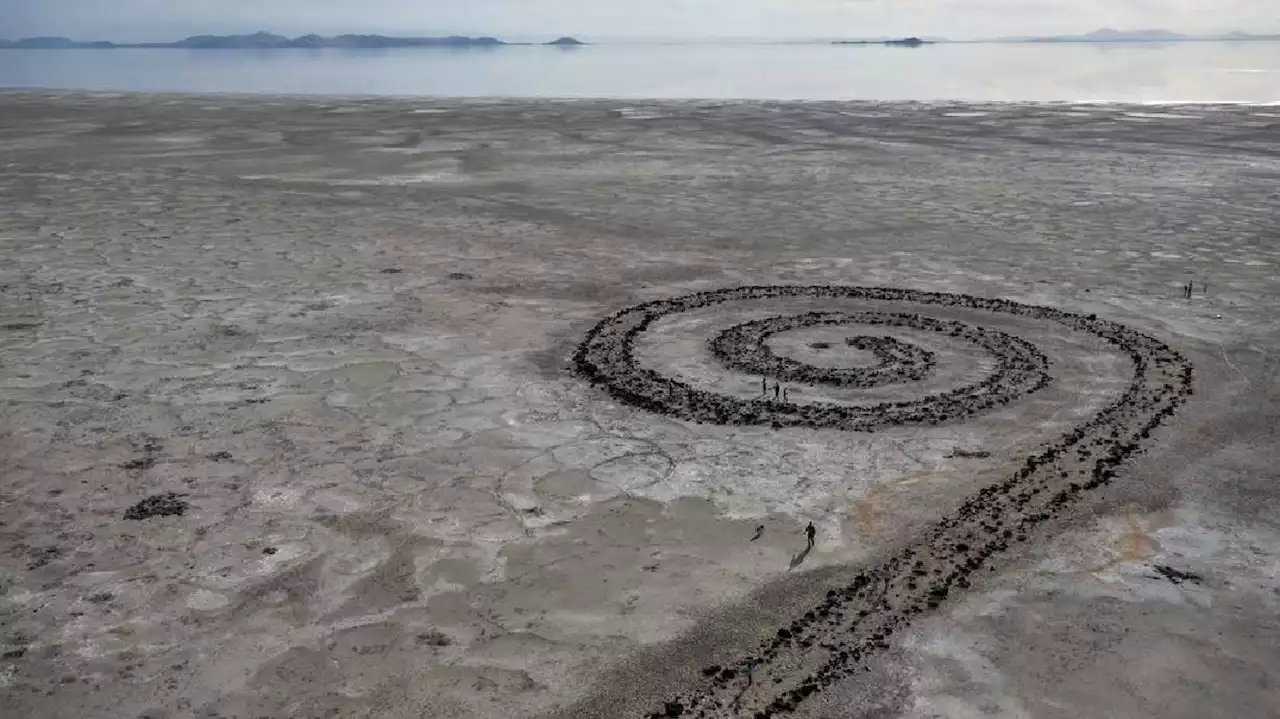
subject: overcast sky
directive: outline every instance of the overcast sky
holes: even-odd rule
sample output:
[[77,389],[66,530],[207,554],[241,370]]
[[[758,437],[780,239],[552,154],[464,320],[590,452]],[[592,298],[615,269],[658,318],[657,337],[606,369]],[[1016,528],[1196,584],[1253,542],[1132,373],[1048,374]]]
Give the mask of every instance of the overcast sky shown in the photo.
[[537,37],[567,34],[585,37],[854,37],[928,35],[968,38],[1016,34],[1067,34],[1087,32],[1105,26],[1127,29],[1162,28],[1185,32],[1280,31],[1280,0],[0,0],[0,37],[55,35],[127,41],[169,40],[200,32],[233,33],[263,29],[292,36],[305,33],[374,32],[405,35],[470,34]]

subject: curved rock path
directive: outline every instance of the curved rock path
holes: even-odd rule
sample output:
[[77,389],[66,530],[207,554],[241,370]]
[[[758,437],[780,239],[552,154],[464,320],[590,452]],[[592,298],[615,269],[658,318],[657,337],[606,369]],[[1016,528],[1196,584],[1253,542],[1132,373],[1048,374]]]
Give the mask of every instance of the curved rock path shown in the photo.
[[867,324],[939,331],[980,345],[996,358],[996,369],[976,383],[918,399],[857,406],[794,403],[714,394],[642,367],[635,358],[635,341],[655,322],[666,316],[731,301],[801,298],[905,303],[916,306],[957,307],[1055,322],[1105,340],[1130,359],[1132,374],[1124,393],[1087,420],[1038,448],[1015,473],[981,489],[903,548],[876,566],[865,567],[850,581],[829,588],[821,602],[781,623],[771,637],[729,664],[703,667],[701,685],[650,707],[636,707],[633,716],[765,719],[794,712],[802,703],[859,671],[867,657],[890,646],[891,639],[914,619],[970,586],[972,575],[1084,493],[1114,481],[1125,460],[1141,450],[1155,431],[1193,392],[1193,368],[1181,354],[1153,337],[1098,317],[1003,300],[911,290],[838,286],[752,286],[698,293],[629,307],[601,321],[584,339],[573,358],[577,372],[622,402],[680,419],[721,424],[819,427],[866,431],[907,424],[936,424],[958,421],[1016,400],[1050,384],[1049,361],[1031,342],[994,330],[914,313],[819,313],[744,323],[711,339],[712,354],[728,365],[795,382],[865,385],[897,373],[907,380],[920,373],[920,362],[896,361],[905,351],[900,342],[878,354],[884,371],[840,374],[776,357],[762,343],[775,332],[823,324]]

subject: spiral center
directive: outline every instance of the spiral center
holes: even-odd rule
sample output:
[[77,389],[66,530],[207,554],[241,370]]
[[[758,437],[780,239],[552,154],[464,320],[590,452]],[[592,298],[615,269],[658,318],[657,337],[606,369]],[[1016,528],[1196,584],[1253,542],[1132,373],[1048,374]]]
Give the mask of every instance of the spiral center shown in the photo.
[[712,354],[726,366],[740,371],[788,382],[832,385],[841,387],[868,388],[923,379],[932,374],[937,362],[934,353],[914,345],[886,336],[862,335],[847,338],[839,345],[822,342],[811,349],[839,351],[840,345],[846,350],[869,353],[874,359],[869,366],[840,367],[816,366],[777,354],[767,341],[775,335],[808,327],[853,324],[908,327],[944,331],[963,326],[959,323],[922,322],[918,316],[882,313],[813,313],[769,318],[736,325],[720,333],[709,342]]
[[865,288],[801,287],[748,287],[701,293],[639,305],[618,313],[597,325],[579,348],[574,361],[581,374],[605,386],[618,400],[659,413],[691,421],[735,425],[798,426],[864,431],[905,424],[938,424],[973,416],[1042,389],[1050,383],[1049,359],[1030,343],[994,329],[919,314],[876,311],[850,312],[812,312],[754,320],[736,325],[709,339],[709,351],[721,364],[738,371],[783,382],[862,389],[918,381],[931,375],[937,362],[932,351],[891,337],[865,334],[848,336],[846,349],[871,353],[877,360],[871,367],[819,366],[777,354],[767,340],[780,333],[812,327],[867,326],[888,331],[898,328],[940,334],[949,340],[974,344],[992,358],[992,369],[980,379],[912,399],[858,405],[790,402],[780,390],[748,398],[706,390],[640,365],[635,356],[635,342],[660,318],[732,301],[786,298],[814,298],[838,300],[905,300],[921,305],[971,305],[974,309],[1021,314],[1034,308],[954,295]]

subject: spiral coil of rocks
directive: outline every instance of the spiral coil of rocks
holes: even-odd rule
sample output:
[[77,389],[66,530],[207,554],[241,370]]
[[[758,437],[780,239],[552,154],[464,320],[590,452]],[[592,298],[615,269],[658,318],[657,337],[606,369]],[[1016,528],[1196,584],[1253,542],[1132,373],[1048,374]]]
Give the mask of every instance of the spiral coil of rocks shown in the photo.
[[867,388],[921,380],[934,371],[933,353],[893,337],[861,336],[846,339],[847,346],[874,354],[876,366],[838,369],[813,366],[775,354],[766,343],[775,334],[806,328],[850,325],[911,328],[974,344],[993,358],[994,369],[976,381],[919,398],[866,404],[802,403],[713,392],[643,366],[636,358],[636,340],[662,319],[730,302],[806,299],[953,308],[1053,322],[1102,341],[1128,360],[1131,372],[1121,393],[1095,414],[1031,453],[1016,472],[982,488],[929,527],[916,541],[842,585],[829,588],[823,601],[780,627],[769,639],[730,665],[703,667],[701,686],[644,712],[643,717],[767,718],[790,713],[831,685],[858,672],[870,655],[888,648],[890,637],[917,616],[940,606],[948,597],[971,586],[972,575],[1087,492],[1114,481],[1122,467],[1193,392],[1193,369],[1180,353],[1151,336],[1099,317],[999,299],[902,289],[843,286],[750,286],[703,292],[632,306],[605,318],[590,331],[573,356],[576,372],[627,405],[693,422],[873,431],[900,425],[932,425],[959,421],[1016,401],[1051,384],[1050,361],[1035,345],[1005,332],[916,312],[809,312],[754,320],[733,326],[709,340],[710,354],[731,370],[807,385]]
[[[936,363],[935,353],[890,337],[862,336],[846,338],[846,347],[872,352],[880,362],[876,367],[867,368],[832,369],[811,366],[775,354],[766,342],[769,337],[777,333],[818,325],[836,325],[856,323],[909,326],[922,318],[905,315],[883,317],[870,314],[852,315],[841,313],[810,313],[802,316],[778,317],[745,323],[723,331],[711,341],[710,348],[713,355],[728,367],[748,373],[771,377],[779,380],[810,384],[819,383],[864,388],[880,386],[897,382],[922,380],[931,374]],[[932,328],[943,332],[943,322]]]

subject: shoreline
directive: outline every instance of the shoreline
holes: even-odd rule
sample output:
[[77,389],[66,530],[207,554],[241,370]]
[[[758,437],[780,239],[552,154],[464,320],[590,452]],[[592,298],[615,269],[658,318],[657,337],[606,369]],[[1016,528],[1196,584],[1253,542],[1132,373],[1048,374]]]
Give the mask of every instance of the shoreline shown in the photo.
[[971,100],[964,99],[904,100],[723,97],[652,97],[475,95],[467,96],[380,94],[245,92],[210,92],[85,89],[49,87],[13,87],[0,85],[0,96],[12,96],[24,94],[94,98],[126,97],[176,99],[191,98],[261,100],[271,99],[358,102],[417,102],[451,104],[512,104],[634,103],[644,105],[747,105],[751,104],[814,105],[837,105],[894,108],[933,107],[942,108],[961,107],[989,109],[1083,107],[1111,108],[1176,107],[1280,107],[1280,99],[1267,101],[1201,100]]

